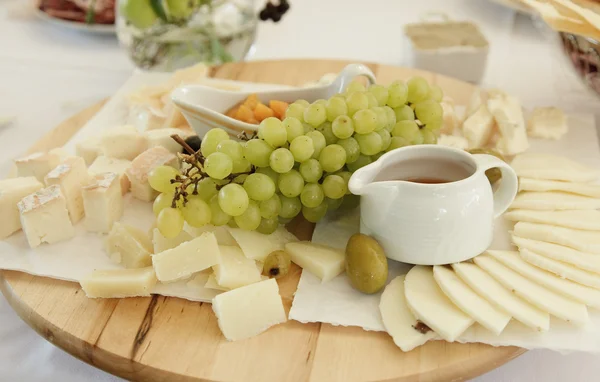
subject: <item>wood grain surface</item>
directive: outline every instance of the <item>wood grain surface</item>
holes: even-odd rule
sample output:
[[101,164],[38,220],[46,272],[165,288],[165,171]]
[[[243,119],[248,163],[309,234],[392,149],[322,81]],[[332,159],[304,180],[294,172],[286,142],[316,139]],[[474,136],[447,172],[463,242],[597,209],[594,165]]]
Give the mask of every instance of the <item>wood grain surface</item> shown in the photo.
[[[433,341],[409,353],[401,352],[386,333],[367,332],[354,327],[336,327],[326,324],[302,324],[293,320],[275,327],[258,336],[244,341],[227,342],[220,332],[210,304],[165,297],[93,300],[86,298],[78,284],[34,276],[14,271],[0,273],[2,291],[18,314],[46,339],[89,364],[130,380],[157,381],[324,381],[450,381],[465,380],[489,371],[522,354],[525,350],[513,347],[496,348],[480,344],[462,344]],[[341,70],[349,62],[337,61],[291,60],[228,64],[212,69],[211,76],[219,78],[297,85],[317,79],[324,74]],[[386,84],[396,79],[404,79],[417,74],[438,85],[459,104],[466,104],[474,88],[469,84],[443,76],[406,68],[369,64],[380,83]],[[85,110],[58,126],[33,146],[33,151],[60,147],[102,107],[100,103]],[[289,312],[301,271],[295,266],[288,276],[278,282],[285,306]],[[303,221],[293,221],[289,229],[303,240],[311,238],[313,226]]]

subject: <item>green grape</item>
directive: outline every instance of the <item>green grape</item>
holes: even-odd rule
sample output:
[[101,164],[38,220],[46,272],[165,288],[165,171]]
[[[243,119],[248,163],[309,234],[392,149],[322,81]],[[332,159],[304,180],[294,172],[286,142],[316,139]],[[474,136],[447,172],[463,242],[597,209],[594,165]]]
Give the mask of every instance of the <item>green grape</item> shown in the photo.
[[378,107],[379,105],[378,101],[374,94],[370,92],[365,92],[366,97],[367,95],[368,103],[368,107],[371,108]]
[[343,148],[346,152],[346,163],[352,163],[357,160],[360,154],[360,147],[356,139],[352,138],[343,139],[338,141],[337,144]]
[[300,103],[295,102],[295,103],[290,104],[287,109],[285,115],[286,118],[295,118],[299,120],[300,122],[304,122],[304,111],[308,107]]
[[364,85],[360,82],[355,80],[353,81],[351,81],[345,89],[345,91],[349,93],[354,92],[364,92],[366,89]]
[[287,141],[287,131],[282,122],[278,118],[272,117],[268,117],[262,121],[259,125],[258,130],[262,137],[262,139],[275,148],[283,146]]
[[424,143],[424,138],[423,134],[419,133],[421,134],[417,134],[413,140],[408,143],[411,145],[420,145]]
[[281,202],[280,197],[276,192],[271,198],[260,202],[259,205],[261,216],[266,219],[271,219],[276,218],[279,214],[281,210]]
[[423,143],[426,144],[436,144],[437,142],[437,137],[434,132],[431,131],[427,129],[421,129],[421,133],[423,137]]
[[291,143],[289,149],[293,156],[295,161],[300,162],[300,163],[308,159],[312,156],[314,152],[314,148],[313,141],[310,137],[302,135],[295,138]]
[[293,218],[299,214],[302,208],[302,205],[300,200],[298,197],[290,198],[284,196],[280,196],[281,204],[281,210],[279,216],[285,219],[289,219]]
[[243,148],[245,158],[253,165],[259,167],[265,167],[269,166],[269,162],[270,156],[274,149],[269,144],[264,141],[260,139],[252,139],[247,141]]
[[342,198],[334,199],[327,198],[326,197],[325,202],[327,205],[327,212],[337,210],[341,205],[344,199],[343,196]]
[[153,203],[153,212],[155,216],[159,216],[158,215],[163,209],[171,207],[173,198],[175,196],[171,193],[160,193],[156,198]]
[[363,155],[361,154],[357,160],[347,165],[348,171],[349,169],[352,173],[359,169],[373,162],[370,156]]
[[422,101],[426,99],[429,93],[429,86],[427,82],[424,78],[416,76],[408,80],[408,96],[407,100],[411,103],[417,103]]
[[227,224],[231,220],[231,216],[224,212],[221,208],[219,202],[219,198],[217,194],[209,201],[209,205],[211,209],[211,224],[215,226],[221,226]]
[[157,217],[156,221],[157,227],[162,235],[166,238],[174,238],[182,231],[184,223],[184,219],[182,213],[179,209],[168,207],[161,210]]
[[220,142],[225,140],[229,140],[229,135],[225,130],[218,128],[213,128],[206,133],[203,138],[201,144],[201,152],[204,157],[208,157],[211,154],[217,151],[217,147]]
[[148,177],[148,182],[153,189],[160,192],[173,193],[178,183],[177,184],[171,183],[171,179],[175,179],[176,176],[180,175],[179,170],[169,166],[158,166],[149,172]]
[[249,175],[250,174],[242,174],[237,176],[231,181],[233,182],[243,185],[243,184]]
[[332,199],[337,199],[341,198],[345,195],[348,190],[347,184],[341,176],[337,175],[329,175],[324,178],[322,185],[323,192],[326,197]]
[[391,132],[396,122],[396,116],[393,109],[392,108],[388,106],[384,106],[383,108],[386,113],[387,117],[387,124],[385,128],[389,131]]
[[303,130],[304,128],[303,134],[305,135],[310,132],[313,131],[315,131],[315,128],[307,123],[303,123]]
[[268,175],[258,173],[254,173],[247,176],[243,183],[243,186],[247,193],[250,198],[257,201],[263,201],[271,198],[274,194],[276,190],[276,186],[272,179]]
[[[213,179],[207,177],[200,180],[197,184],[196,192],[199,197],[206,201],[208,201],[214,196],[218,193],[217,185]],[[193,193],[193,189],[187,193]]]
[[392,137],[402,137],[411,142],[417,138],[420,134],[420,130],[417,124],[414,120],[404,120],[396,123],[395,127],[392,131]]
[[374,111],[367,109],[363,110],[360,110],[355,113],[352,118],[353,119],[355,132],[358,134],[365,134],[369,133],[373,131],[377,128],[378,123],[378,119],[377,115]]
[[194,227],[201,227],[211,222],[212,216],[211,209],[207,202],[197,196],[189,197],[187,203],[181,209],[184,218],[187,223]]
[[336,143],[338,140],[337,136],[333,133],[332,128],[332,123],[327,121],[326,121],[317,128],[316,130],[322,133],[325,138],[326,142],[326,145],[330,145]]
[[304,128],[302,122],[296,118],[288,117],[283,120],[283,125],[286,130],[287,134],[287,140],[291,143],[295,138],[304,134]]
[[270,177],[276,185],[278,182],[279,174],[273,170],[269,167],[261,167],[263,168],[259,168],[255,171],[258,173],[264,174]]
[[334,174],[337,175],[341,177],[344,181],[345,182],[347,191],[346,190],[346,195],[350,194],[350,192],[347,186],[352,175],[352,173],[348,171],[340,171]]
[[373,111],[377,117],[377,123],[374,131],[378,131],[385,128],[388,124],[388,118],[386,110],[383,107],[377,107],[371,108],[371,111]]
[[249,203],[249,198],[247,193],[241,185],[233,183],[229,183],[219,190],[218,197],[219,205],[224,212],[231,216],[239,216],[245,211]]
[[240,215],[234,217],[234,220],[238,227],[245,230],[256,230],[259,226],[262,220],[258,203],[254,200],[250,200],[248,205],[245,211]]
[[310,182],[313,183],[318,181],[322,177],[323,171],[322,167],[319,161],[315,159],[310,159],[301,163],[299,167],[299,171],[302,176],[306,182]]
[[377,101],[378,105],[383,106],[387,104],[389,93],[387,88],[381,85],[374,84],[369,87],[368,91],[374,95]]
[[303,99],[299,99],[297,100],[292,103],[297,104],[304,106],[304,107],[308,107],[310,104],[307,100]]
[[382,130],[375,132],[380,135],[382,143],[381,144],[381,148],[379,153],[377,154],[382,154],[389,146],[391,142],[391,135],[389,131],[385,129],[382,129]]
[[363,109],[367,109],[369,106],[369,101],[367,95],[362,92],[352,92],[346,97],[346,101],[348,109],[348,116],[352,116],[358,111]]
[[287,197],[294,197],[300,195],[303,189],[304,185],[304,179],[300,173],[296,170],[292,170],[288,172],[280,175],[279,180],[278,186],[281,193],[282,194]]
[[250,163],[247,159],[243,158],[242,159],[233,161],[232,172],[234,174],[246,172],[250,171],[251,167]]
[[287,224],[293,220],[293,218],[284,218],[280,216],[278,218],[279,223],[283,225]]
[[439,120],[437,121],[433,121],[424,126],[424,128],[429,130],[435,133],[437,137],[438,136],[439,136],[441,129],[443,125],[443,120]]
[[232,228],[239,228],[239,227],[235,221],[235,219],[230,219],[227,223],[228,226]]
[[229,156],[233,162],[238,161],[243,159],[243,152],[242,147],[240,143],[236,141],[227,139],[229,140],[224,140],[220,142],[217,146],[216,151],[223,153]]
[[256,230],[258,232],[267,235],[271,234],[276,231],[279,226],[279,221],[277,217],[273,218],[267,219],[263,218],[260,223]]
[[323,190],[320,184],[316,183],[307,183],[304,187],[300,195],[300,199],[303,205],[312,208],[316,207],[322,203],[324,198]]
[[305,219],[310,222],[316,223],[324,217],[327,212],[327,203],[323,202],[318,206],[314,208],[310,208],[306,206],[302,206],[302,213]]
[[312,158],[318,158],[322,150],[326,145],[326,140],[324,136],[321,132],[315,130],[307,133],[305,135],[309,137],[313,140],[314,152],[312,156]]
[[340,139],[345,139],[351,137],[354,133],[354,124],[351,118],[346,115],[340,115],[333,121],[332,126],[332,131],[335,136]]
[[327,100],[323,99],[318,99],[313,102],[313,104],[323,105],[321,106],[325,107]]
[[151,4],[151,0],[128,0],[121,4],[120,10],[127,20],[129,22],[137,29],[145,29],[151,27],[159,19]]
[[304,114],[304,121],[309,124],[315,128],[320,125],[327,120],[325,106],[321,103],[314,102],[314,103],[310,105],[305,109]]
[[367,134],[356,134],[354,137],[359,145],[361,154],[366,155],[373,155],[381,151],[382,147],[382,140],[380,135],[376,132],[372,132]]
[[396,108],[401,106],[407,103],[408,95],[408,86],[402,81],[399,80],[392,82],[388,88],[389,95],[387,105],[392,108]]
[[430,88],[429,94],[428,94],[427,98],[436,102],[442,102],[443,98],[443,91],[439,86],[435,85],[431,85]]
[[343,201],[339,208],[341,210],[351,210],[359,206],[360,202],[360,196],[352,194],[348,194],[350,195],[346,195],[343,199]]
[[432,100],[426,100],[421,102],[420,102],[415,105],[415,113],[417,118],[424,124],[436,123],[443,120],[443,110],[440,104]]
[[415,117],[413,109],[410,106],[406,105],[402,105],[402,106],[395,108],[394,111],[396,117],[396,121],[411,120],[415,120]]
[[204,171],[212,178],[220,180],[225,178],[231,174],[233,167],[233,163],[230,157],[223,153],[219,152],[215,152],[206,157],[204,164]]
[[337,97],[337,96],[329,99],[326,104],[326,110],[327,120],[330,122],[334,122],[334,120],[340,116],[348,114],[348,108],[345,99],[342,97]]
[[341,146],[336,144],[331,145],[327,146],[321,151],[319,158],[319,162],[324,171],[329,172],[333,172],[337,171],[343,167],[347,160],[346,153],[345,149]]
[[390,143],[390,144],[387,149],[388,152],[392,150],[410,145],[410,143],[406,138],[402,137],[392,137]]
[[269,162],[270,167],[275,171],[281,174],[289,171],[293,168],[294,164],[294,158],[290,150],[283,148],[275,149],[271,154]]

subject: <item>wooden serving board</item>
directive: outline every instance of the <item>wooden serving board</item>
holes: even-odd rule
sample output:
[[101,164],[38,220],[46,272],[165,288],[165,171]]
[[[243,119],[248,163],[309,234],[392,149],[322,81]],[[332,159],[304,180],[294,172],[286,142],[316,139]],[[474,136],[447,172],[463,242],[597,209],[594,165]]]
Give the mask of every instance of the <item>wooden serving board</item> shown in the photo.
[[[480,344],[461,344],[438,341],[431,342],[409,353],[403,353],[386,333],[365,331],[355,327],[337,327],[326,324],[302,324],[293,320],[275,327],[258,336],[244,341],[227,342],[221,334],[210,304],[165,297],[93,300],[86,297],[77,284],[11,271],[0,272],[2,291],[12,306],[24,320],[46,339],[84,361],[109,372],[130,380],[159,381],[197,380],[204,381],[327,381],[444,381],[469,379],[499,366],[523,353],[523,349],[512,347],[496,348]],[[341,70],[349,62],[337,61],[292,60],[229,64],[212,68],[211,77],[250,81],[298,85],[317,79],[324,74]],[[459,104],[467,103],[475,86],[451,78],[412,69],[370,64],[380,83],[387,84],[394,80],[419,75],[438,85]],[[33,146],[32,150],[43,150],[61,146],[101,108],[102,103],[87,109],[58,126]],[[286,310],[290,309],[300,274],[299,268],[295,267],[279,283]],[[314,227],[302,220],[288,228],[301,239],[310,239]]]

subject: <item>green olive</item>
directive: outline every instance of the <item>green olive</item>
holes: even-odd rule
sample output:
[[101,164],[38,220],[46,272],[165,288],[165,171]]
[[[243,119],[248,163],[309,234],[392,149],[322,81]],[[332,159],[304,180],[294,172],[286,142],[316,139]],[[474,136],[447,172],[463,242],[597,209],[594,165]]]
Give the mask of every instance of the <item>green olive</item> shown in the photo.
[[265,260],[263,267],[263,274],[272,278],[279,278],[285,276],[289,271],[291,263],[291,259],[289,254],[282,250],[278,250],[270,253]]
[[345,268],[351,284],[355,289],[368,294],[376,293],[384,287],[388,276],[388,266],[387,259],[381,246],[376,240],[369,236],[362,234],[354,234],[349,240],[346,247]]
[[[500,180],[502,176],[500,168],[491,168],[485,173],[491,185],[492,184]],[[504,157],[497,151],[492,149],[486,149],[481,148],[477,149],[472,149],[467,152],[474,154],[486,154],[494,156],[504,161],[505,161]]]

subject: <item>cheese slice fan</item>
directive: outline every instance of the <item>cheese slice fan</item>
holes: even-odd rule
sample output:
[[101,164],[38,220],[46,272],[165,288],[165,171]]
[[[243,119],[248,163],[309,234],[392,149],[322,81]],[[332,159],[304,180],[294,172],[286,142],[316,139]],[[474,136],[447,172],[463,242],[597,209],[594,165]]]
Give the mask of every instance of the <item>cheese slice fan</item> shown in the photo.
[[586,183],[560,182],[562,181],[545,180],[524,178],[519,178],[519,191],[536,191],[540,192],[551,191],[561,191],[596,198],[600,198],[600,186],[592,184]]
[[486,253],[500,262],[523,276],[539,284],[564,296],[592,307],[600,307],[600,290],[592,288],[561,278],[553,273],[548,272],[529,263],[519,256],[519,252],[507,251],[493,251],[491,250]]
[[596,231],[586,231],[550,225],[524,222],[519,222],[514,227],[514,235],[524,238],[562,245],[585,252],[600,254],[600,232]]
[[474,323],[474,320],[463,312],[452,303],[440,289],[434,279],[432,267],[423,266],[414,266],[407,274],[405,280],[405,295],[407,304],[416,317],[448,342],[453,342],[469,327]]
[[386,287],[381,296],[379,307],[383,323],[388,333],[392,338],[395,344],[403,351],[408,352],[432,339],[436,338],[437,334],[432,330],[419,330],[418,321],[410,311],[406,303],[404,281],[405,283],[405,275],[401,275],[393,279]]
[[537,308],[514,294],[503,286],[491,276],[476,265],[464,262],[451,265],[460,278],[474,290],[488,301],[509,314],[515,319],[525,325],[538,331],[545,331],[549,330],[550,318],[548,313]]
[[452,302],[464,312],[484,327],[498,335],[502,332],[512,317],[504,311],[497,308],[470,288],[467,284],[458,277],[452,269],[445,266],[434,266],[433,270],[435,280],[441,289]]
[[583,252],[564,246],[540,241],[527,239],[513,235],[512,238],[512,242],[520,249],[526,249],[545,257],[569,264],[581,269],[590,271],[600,273],[600,255]]
[[529,192],[522,192],[517,195],[509,208],[514,209],[545,210],[584,210],[600,208],[600,198],[594,198],[557,191],[543,192],[527,191]]
[[482,268],[503,285],[511,290],[516,294],[539,308],[563,320],[579,325],[585,324],[589,319],[587,309],[585,305],[574,301],[553,292],[524,277],[503,265],[488,255],[484,254],[474,258],[475,264]]
[[548,271],[558,275],[561,277],[568,279],[581,284],[600,289],[600,274],[582,270],[571,265],[548,258],[526,249],[523,249],[519,251],[522,258],[531,264],[537,267]]
[[584,230],[591,230],[600,231],[600,211],[594,210],[568,210],[546,211],[534,210],[516,209],[507,212],[502,216],[507,220],[519,222],[521,221],[525,222],[545,224]]
[[576,182],[589,182],[598,178],[599,173],[594,169],[576,162],[567,158],[556,156],[550,154],[530,153],[524,153],[516,156],[511,163],[511,166],[515,171],[519,177],[537,179],[554,180]]

